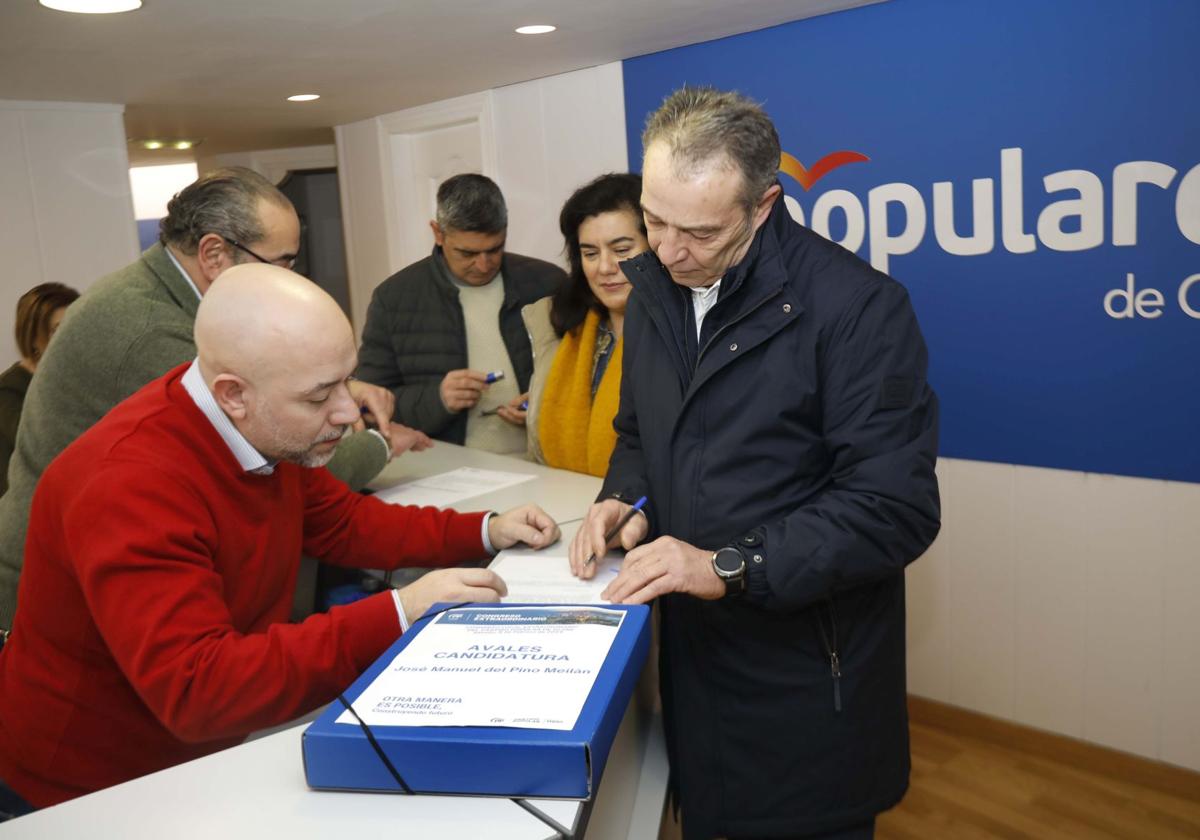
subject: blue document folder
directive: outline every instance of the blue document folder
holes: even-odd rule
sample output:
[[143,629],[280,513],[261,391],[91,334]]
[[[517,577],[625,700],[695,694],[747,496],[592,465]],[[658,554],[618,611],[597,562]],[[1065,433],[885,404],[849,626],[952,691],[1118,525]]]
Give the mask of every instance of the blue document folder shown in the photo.
[[[572,730],[560,730],[470,726],[443,727],[370,725],[376,742],[414,793],[588,799],[596,789],[617,731],[647,657],[650,641],[649,609],[645,606],[563,605],[580,608],[597,607],[626,613]],[[302,750],[307,784],[314,789],[403,792],[360,726],[336,722],[346,709],[337,700],[303,733]],[[343,695],[352,704],[429,622],[421,620],[369,668]],[[431,608],[431,614],[451,606],[441,603]],[[496,604],[465,605],[495,609]],[[547,605],[502,605],[508,607]]]

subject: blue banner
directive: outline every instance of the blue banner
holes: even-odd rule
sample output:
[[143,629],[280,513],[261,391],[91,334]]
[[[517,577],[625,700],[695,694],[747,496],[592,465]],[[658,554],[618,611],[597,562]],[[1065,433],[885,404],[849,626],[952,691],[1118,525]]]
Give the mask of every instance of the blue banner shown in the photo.
[[780,177],[792,215],[895,277],[909,289],[931,351],[930,378],[941,399],[943,456],[1200,482],[1200,62],[1200,5],[1189,0],[1150,0],[1136,4],[1111,0],[1021,0],[1000,4],[978,0],[893,0],[889,2],[625,61],[624,80],[630,161],[640,167],[642,124],[668,93],[687,82],[738,90],[765,104],[780,133],[784,153]]

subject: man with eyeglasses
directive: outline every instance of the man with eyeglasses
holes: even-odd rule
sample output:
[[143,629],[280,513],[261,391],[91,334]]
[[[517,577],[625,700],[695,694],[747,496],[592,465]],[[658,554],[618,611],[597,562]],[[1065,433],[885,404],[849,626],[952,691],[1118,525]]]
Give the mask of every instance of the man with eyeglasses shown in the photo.
[[[173,197],[160,227],[160,241],[129,266],[101,279],[70,311],[47,350],[29,390],[9,469],[9,491],[0,498],[0,640],[12,626],[31,503],[36,483],[53,458],[118,403],[170,369],[196,357],[192,328],[200,299],[219,275],[235,264],[258,261],[290,269],[298,255],[300,224],[291,202],[274,185],[252,170],[236,167],[211,171]],[[395,453],[430,445],[424,434],[389,423],[394,408],[392,394],[381,388],[356,382],[351,385],[355,400],[378,422],[379,430],[366,430],[347,436],[339,445],[329,470],[355,490],[373,478]]]
[[266,258],[258,254],[253,250],[245,246],[233,239],[225,238],[226,243],[259,262],[289,269],[293,268],[296,262],[296,255],[292,254],[286,254],[278,258]]

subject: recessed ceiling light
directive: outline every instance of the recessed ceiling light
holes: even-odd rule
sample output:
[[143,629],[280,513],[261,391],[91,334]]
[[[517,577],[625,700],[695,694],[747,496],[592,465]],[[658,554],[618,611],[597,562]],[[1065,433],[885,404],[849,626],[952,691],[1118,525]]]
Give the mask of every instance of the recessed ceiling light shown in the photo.
[[136,138],[128,140],[130,145],[153,151],[164,150],[190,150],[201,144],[202,140],[194,138]]
[[39,4],[51,9],[65,12],[91,14],[106,14],[126,12],[139,9],[142,5],[142,0],[39,0]]
[[556,30],[556,26],[550,25],[528,25],[516,28],[515,32],[519,34],[531,35],[542,34],[546,34]]
[[316,94],[298,94],[287,97],[288,101],[299,102],[304,102],[316,100],[320,98],[320,95]]

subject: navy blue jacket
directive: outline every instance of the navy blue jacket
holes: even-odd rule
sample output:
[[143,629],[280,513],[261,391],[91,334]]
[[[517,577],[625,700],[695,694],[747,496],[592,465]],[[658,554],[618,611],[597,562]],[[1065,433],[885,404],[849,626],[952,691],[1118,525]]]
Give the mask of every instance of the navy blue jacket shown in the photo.
[[795,223],[779,200],[740,264],[728,271],[697,342],[689,292],[676,285],[651,251],[622,265],[633,286],[625,320],[621,402],[615,425],[619,435],[602,495],[649,496],[650,539],[669,534],[706,551],[737,544],[748,561],[746,594],[709,602],[682,594],[662,597],[661,674],[673,790],[682,808],[685,837],[785,835],[824,831],[866,819],[898,802],[907,787],[909,760],[906,705],[904,567],[926,550],[938,531],[940,515],[936,477],[937,401],[926,380],[927,351],[905,289],[852,254]]

